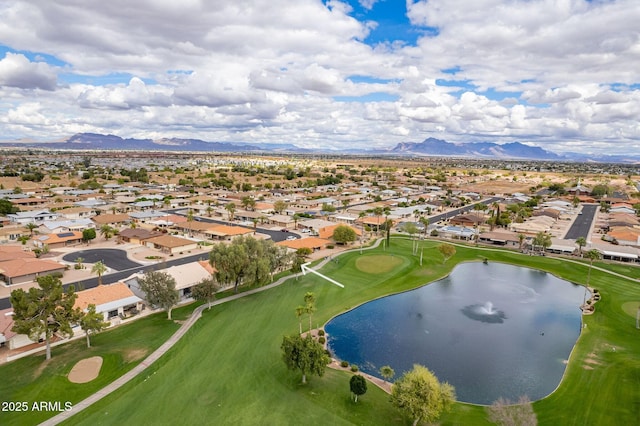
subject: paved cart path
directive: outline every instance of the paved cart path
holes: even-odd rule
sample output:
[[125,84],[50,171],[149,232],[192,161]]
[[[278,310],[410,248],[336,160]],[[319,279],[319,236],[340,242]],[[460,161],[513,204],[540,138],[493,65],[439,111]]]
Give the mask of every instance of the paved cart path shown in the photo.
[[[208,304],[203,304],[195,309],[191,315],[171,337],[139,364],[131,370],[116,380],[80,402],[73,405],[73,410],[62,412],[40,424],[40,426],[51,426],[56,425],[68,419],[108,395],[117,390],[141,373],[156,361],[177,343],[180,339],[192,326],[201,317],[203,310],[208,308]],[[298,274],[286,276],[268,285],[241,293],[219,300],[214,301],[211,306],[215,306],[276,287],[288,280],[301,275],[299,272]],[[330,259],[326,258],[315,266],[313,269],[321,269]],[[378,246],[381,240],[377,240],[375,244],[364,249],[370,249]]]

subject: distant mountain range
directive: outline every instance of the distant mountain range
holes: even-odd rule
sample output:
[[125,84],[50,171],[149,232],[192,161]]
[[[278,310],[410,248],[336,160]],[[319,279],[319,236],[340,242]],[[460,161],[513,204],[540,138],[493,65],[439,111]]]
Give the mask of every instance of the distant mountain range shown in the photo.
[[571,153],[560,155],[536,146],[531,146],[516,142],[501,144],[489,142],[465,143],[453,143],[434,138],[428,138],[421,142],[402,142],[389,149],[366,150],[360,149],[330,150],[302,148],[292,144],[254,144],[238,142],[210,142],[197,139],[165,138],[155,140],[147,139],[122,138],[118,136],[89,133],[78,133],[64,141],[43,143],[39,142],[0,142],[0,147],[8,147],[89,150],[127,150],[150,151],[190,151],[238,153],[242,152],[297,153],[319,153],[373,155],[457,157],[480,159],[507,159],[561,161],[640,163],[640,155],[616,156],[587,156],[583,154]]
[[545,150],[539,147],[525,145],[518,142],[509,143],[500,145],[495,143],[485,142],[456,144],[433,138],[429,138],[419,143],[405,142],[397,144],[390,152],[399,154],[441,156],[499,158],[550,160],[560,160],[561,156]]

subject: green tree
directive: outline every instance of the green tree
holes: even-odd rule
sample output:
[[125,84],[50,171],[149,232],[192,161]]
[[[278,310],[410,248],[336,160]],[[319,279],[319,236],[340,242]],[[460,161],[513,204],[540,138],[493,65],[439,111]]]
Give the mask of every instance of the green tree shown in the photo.
[[109,225],[107,224],[101,226],[100,230],[100,234],[104,237],[105,240],[109,240],[114,234],[115,233],[115,229]]
[[384,365],[386,366],[381,367],[379,371],[381,375],[386,381],[390,381],[395,375],[395,371],[388,365]]
[[296,309],[295,311],[296,315],[299,320],[299,333],[302,334],[302,316],[304,315],[306,311],[305,306],[301,305],[299,305]]
[[424,236],[426,236],[428,228],[428,227],[430,223],[429,219],[425,217],[421,217],[420,216],[419,221],[424,227],[423,232]]
[[8,200],[3,198],[4,199],[0,199],[0,216],[5,216],[9,214],[13,214],[19,211],[19,209],[15,206]]
[[104,261],[97,261],[93,266],[90,273],[98,275],[98,285],[102,285],[102,277],[105,272],[107,272],[107,266],[102,262]]
[[542,231],[537,233],[533,240],[533,244],[534,248],[537,247],[543,252],[552,245],[551,236],[545,232],[542,232]]
[[87,312],[82,315],[80,319],[80,325],[82,330],[85,331],[87,344],[87,348],[91,348],[90,338],[90,334],[97,333],[103,330],[109,326],[109,322],[104,321],[104,317],[102,313],[96,312],[96,308],[94,304],[88,304]]
[[233,202],[228,202],[224,207],[226,211],[227,209],[229,222],[231,222],[233,221],[236,209],[236,204]]
[[234,292],[238,293],[238,288],[252,260],[249,256],[245,247],[241,242],[241,238],[237,238],[229,244],[222,243],[214,246],[210,253],[210,264],[216,269],[215,276],[219,283],[233,283],[234,287]]
[[13,310],[13,316],[14,324],[11,330],[17,333],[28,335],[30,339],[36,342],[44,338],[46,345],[46,360],[51,359],[51,350],[50,341],[54,334],[58,334],[67,337],[73,336],[72,325],[79,320],[81,312],[73,307],[77,297],[71,286],[65,293],[60,279],[49,275],[37,277],[38,287],[33,287],[26,291],[20,289],[12,290],[10,299]]
[[175,288],[177,283],[174,278],[166,272],[156,271],[148,271],[138,280],[141,290],[145,293],[147,302],[151,305],[159,307],[167,311],[168,319],[171,320],[171,312],[173,308],[179,300],[179,296]]
[[410,237],[412,241],[412,254],[416,254],[417,248],[418,245],[416,239],[415,241],[415,236],[419,231],[417,227],[414,223],[410,222],[406,222],[408,223],[403,224],[402,230],[407,233]]
[[285,201],[279,200],[278,200],[274,202],[274,212],[278,213],[276,214],[281,214],[287,209],[288,205]]
[[391,402],[395,406],[408,415],[414,420],[413,425],[417,425],[421,421],[431,423],[437,420],[443,412],[447,411],[455,400],[455,390],[449,383],[440,383],[435,375],[425,367],[416,364],[411,371],[405,373],[400,379],[396,381],[392,387]]
[[595,197],[596,198],[600,198],[606,195],[611,195],[612,191],[612,190],[608,185],[604,184],[597,184],[592,188],[591,192],[591,196]]
[[323,375],[327,364],[331,361],[325,352],[323,346],[311,337],[310,332],[304,339],[299,335],[284,336],[281,346],[283,353],[283,360],[287,367],[292,370],[300,370],[302,374],[302,383],[306,385],[307,379],[307,374]]
[[340,225],[335,228],[332,236],[335,242],[341,244],[345,244],[351,242],[356,241],[357,235],[354,229],[349,226],[345,225]]
[[353,375],[350,380],[350,390],[354,397],[356,404],[358,400],[358,396],[363,395],[367,392],[367,382],[365,378],[361,375]]
[[375,207],[373,210],[373,214],[376,216],[377,220],[377,225],[376,232],[379,233],[380,227],[380,219],[384,212],[383,208],[381,207]]
[[76,264],[75,269],[79,270],[84,268],[83,261],[84,263],[84,258],[80,257],[79,257],[75,259]]
[[83,241],[87,242],[87,243],[96,238],[96,232],[95,228],[87,228],[82,231],[82,237]]
[[321,209],[321,211],[329,213],[332,213],[336,211],[336,207],[332,205],[327,203],[323,203]]
[[443,256],[444,260],[443,259],[443,264],[456,254],[456,250],[454,246],[450,244],[440,244],[437,248]]
[[292,272],[301,272],[301,266],[308,260],[308,256],[312,254],[312,250],[307,247],[303,247],[296,250],[293,260],[292,265]]
[[207,302],[208,306],[208,310],[210,310],[212,303],[215,299],[216,294],[221,287],[220,286],[214,276],[210,276],[212,277],[203,278],[197,285],[193,287],[192,296],[197,300],[202,300]]
[[253,210],[255,207],[256,203],[255,199],[249,196],[242,197],[241,204],[245,210]]
[[315,294],[312,292],[306,292],[304,296],[304,303],[305,313],[307,313],[309,317],[309,331],[311,331],[312,327],[312,317],[313,313],[316,311],[315,301],[316,302]]
[[186,218],[188,226],[188,229],[189,233],[188,234],[190,238],[192,235],[192,224],[194,220],[194,214],[193,209],[189,208],[187,212]]
[[588,287],[590,283],[590,279],[591,271],[593,263],[595,260],[599,260],[601,258],[601,254],[598,250],[594,249],[591,249],[585,253],[586,258],[589,259],[589,266],[587,280],[586,286]]
[[520,232],[517,236],[519,244],[519,250],[522,250],[523,245],[526,238],[526,235],[521,233]]
[[39,226],[34,223],[29,223],[25,225],[25,229],[26,227],[29,231],[31,236],[33,236],[34,230],[38,228],[38,227]]
[[578,245],[579,249],[579,254],[582,258],[582,251],[583,247],[585,247],[587,243],[587,241],[585,237],[580,237],[576,239],[576,244]]

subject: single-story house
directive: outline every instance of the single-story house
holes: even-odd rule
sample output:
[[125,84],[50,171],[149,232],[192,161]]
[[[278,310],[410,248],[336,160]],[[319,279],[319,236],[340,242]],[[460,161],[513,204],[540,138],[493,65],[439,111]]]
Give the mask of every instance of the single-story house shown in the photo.
[[45,235],[35,236],[31,240],[36,247],[42,247],[46,245],[50,248],[57,248],[81,244],[83,239],[83,233],[79,231],[71,231],[54,234],[49,234]]
[[204,279],[210,278],[212,274],[210,271],[211,267],[207,268],[200,262],[195,262],[183,265],[173,266],[162,271],[173,277],[176,282],[176,289],[178,292],[181,299],[186,299],[191,297],[192,292],[192,288],[202,281]]
[[0,228],[0,243],[8,243],[17,242],[19,238],[23,235],[27,235],[30,233],[22,226],[5,226]]
[[445,237],[466,240],[472,240],[477,233],[478,232],[474,229],[466,227],[452,226],[445,226],[437,228],[439,235]]
[[105,321],[109,321],[116,317],[125,318],[136,314],[144,309],[144,304],[142,299],[134,294],[132,290],[125,284],[121,282],[107,285],[102,285],[89,289],[76,292],[77,298],[74,307],[78,308],[86,312],[90,303],[96,306],[96,312],[102,313]]
[[53,221],[58,219],[59,215],[48,210],[36,210],[32,211],[23,211],[12,214],[7,215],[12,222],[24,225],[31,223],[38,224],[42,223],[46,221]]
[[118,241],[122,242],[138,244],[142,244],[145,240],[163,235],[163,233],[158,231],[150,231],[145,229],[139,228],[128,228],[121,230],[118,234]]
[[42,234],[54,234],[73,231],[81,231],[85,229],[91,228],[95,228],[95,223],[90,219],[73,219],[75,220],[70,220],[48,221],[44,222],[38,227],[38,231]]
[[606,234],[610,237],[616,240],[620,245],[635,246],[640,246],[640,229],[636,228],[628,227],[614,227]]
[[295,251],[301,248],[308,248],[314,251],[320,250],[326,248],[327,245],[331,244],[331,241],[327,239],[314,237],[307,237],[309,238],[304,238],[292,240],[286,240],[275,243],[277,245],[286,247]]
[[21,245],[0,245],[0,262],[12,260],[19,258],[28,258],[32,259],[36,257],[35,254],[28,249],[27,246]]
[[520,243],[518,233],[510,231],[505,230],[503,231],[492,231],[480,233],[478,237],[478,241],[482,243],[498,245],[512,247],[519,247]]
[[485,217],[482,214],[466,213],[455,216],[449,220],[450,225],[466,226],[470,227],[482,225],[485,221]]
[[35,281],[37,277],[56,273],[63,274],[66,269],[65,265],[50,260],[31,258],[20,258],[16,259],[0,262],[0,281],[3,281],[5,285],[12,285]]
[[208,235],[213,239],[230,240],[237,236],[249,234],[253,233],[253,230],[243,227],[238,226],[220,225],[212,226],[204,233]]
[[116,226],[120,226],[131,222],[131,219],[128,214],[121,213],[119,214],[104,214],[104,213],[97,216],[92,217],[91,220],[99,226],[106,225]]
[[169,235],[163,235],[145,239],[142,244],[150,248],[159,249],[160,251],[171,255],[197,249],[198,245],[197,241],[193,241],[188,239]]
[[18,349],[34,343],[27,335],[15,333],[12,329],[14,324],[13,317],[13,309],[11,307],[0,311],[0,347],[6,346],[11,350]]

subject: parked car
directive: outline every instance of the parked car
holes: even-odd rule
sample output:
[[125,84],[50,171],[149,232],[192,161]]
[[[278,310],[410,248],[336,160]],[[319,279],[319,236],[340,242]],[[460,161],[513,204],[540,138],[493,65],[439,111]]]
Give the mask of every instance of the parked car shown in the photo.
[[281,232],[289,232],[289,230],[285,228],[281,229]]
[[296,237],[292,235],[293,236],[289,236],[285,239],[288,240],[294,240],[298,239]]

